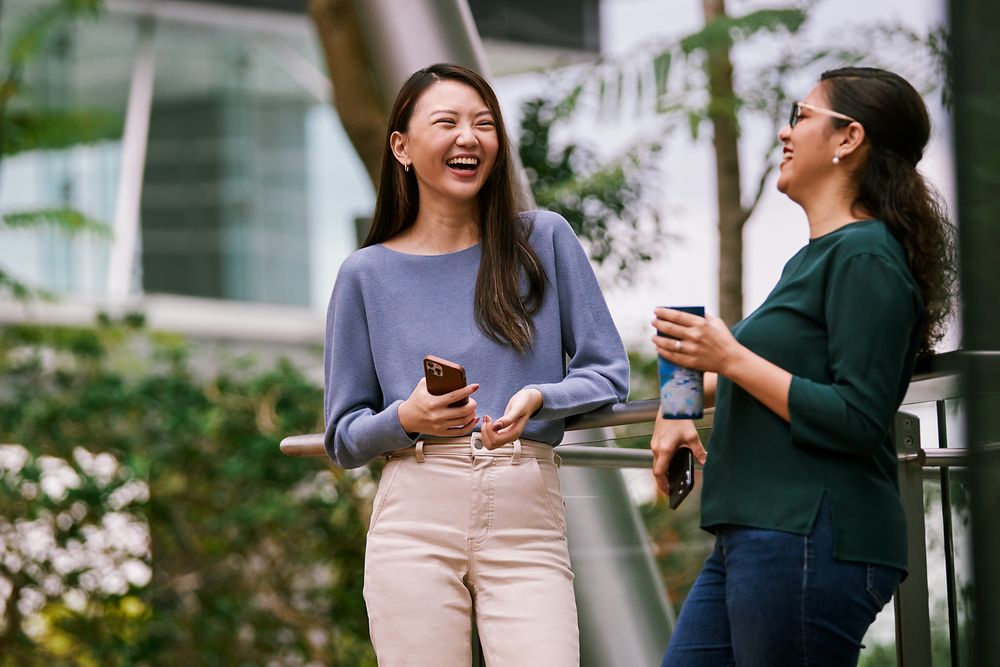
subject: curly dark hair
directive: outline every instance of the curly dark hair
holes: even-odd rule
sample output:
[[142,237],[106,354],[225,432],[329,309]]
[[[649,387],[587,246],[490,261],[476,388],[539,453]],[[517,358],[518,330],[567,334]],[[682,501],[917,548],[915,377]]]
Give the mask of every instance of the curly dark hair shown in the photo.
[[[868,160],[862,169],[859,191],[854,204],[868,210],[872,216],[884,222],[904,250],[910,271],[920,290],[927,311],[919,355],[932,354],[934,345],[943,337],[950,314],[957,282],[955,232],[937,192],[916,169],[930,136],[930,118],[920,94],[902,77],[886,70],[864,67],[849,67],[824,72],[821,77],[831,108],[854,119],[864,127],[869,146]],[[850,121],[834,119],[835,126],[845,126]]]

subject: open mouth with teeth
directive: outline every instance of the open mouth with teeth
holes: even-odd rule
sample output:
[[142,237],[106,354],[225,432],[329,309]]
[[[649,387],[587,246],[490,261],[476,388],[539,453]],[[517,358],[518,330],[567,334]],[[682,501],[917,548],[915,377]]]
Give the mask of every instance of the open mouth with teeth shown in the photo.
[[479,161],[478,158],[472,157],[457,157],[446,161],[449,167],[458,171],[469,172],[475,171],[479,165]]

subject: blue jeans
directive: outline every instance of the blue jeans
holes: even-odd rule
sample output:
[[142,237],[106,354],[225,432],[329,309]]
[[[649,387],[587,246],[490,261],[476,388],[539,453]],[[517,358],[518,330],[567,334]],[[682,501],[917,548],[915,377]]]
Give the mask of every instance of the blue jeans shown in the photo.
[[890,600],[902,577],[901,569],[833,558],[834,535],[828,500],[824,500],[809,536],[731,525],[717,530],[716,544],[684,604],[661,667],[707,667],[856,666],[862,638],[879,611]]

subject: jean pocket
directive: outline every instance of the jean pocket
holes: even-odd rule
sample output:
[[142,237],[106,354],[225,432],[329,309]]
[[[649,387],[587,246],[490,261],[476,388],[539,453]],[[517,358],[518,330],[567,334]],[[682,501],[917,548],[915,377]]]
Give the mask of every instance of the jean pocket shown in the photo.
[[554,523],[556,528],[565,539],[566,533],[565,504],[563,500],[557,467],[553,461],[534,458],[535,465],[541,485],[540,491],[550,518]]
[[372,506],[372,510],[368,532],[370,533],[375,530],[378,520],[382,513],[388,501],[400,462],[397,460],[390,460],[383,470]]
[[867,564],[867,591],[880,610],[890,600],[897,589],[902,577],[902,572],[896,568],[874,564]]

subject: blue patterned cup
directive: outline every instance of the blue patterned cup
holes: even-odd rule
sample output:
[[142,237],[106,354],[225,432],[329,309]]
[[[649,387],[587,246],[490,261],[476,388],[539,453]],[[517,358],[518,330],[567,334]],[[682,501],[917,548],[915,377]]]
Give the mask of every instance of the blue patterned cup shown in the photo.
[[[683,367],[668,361],[662,357],[658,357],[658,364],[660,391],[660,409],[662,417],[666,419],[696,419],[703,417],[703,372]],[[700,306],[681,307],[667,306],[672,309],[704,317],[704,307]],[[660,333],[662,337],[673,338]]]

